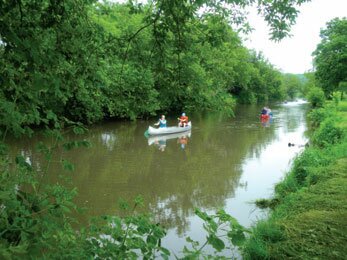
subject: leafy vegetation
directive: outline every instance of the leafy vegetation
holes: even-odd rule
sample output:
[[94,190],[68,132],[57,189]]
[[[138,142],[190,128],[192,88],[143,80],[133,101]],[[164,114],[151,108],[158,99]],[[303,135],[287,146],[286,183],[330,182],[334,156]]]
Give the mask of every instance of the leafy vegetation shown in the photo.
[[[285,259],[289,258],[302,259],[344,259],[347,252],[345,246],[347,227],[346,223],[347,211],[345,201],[347,194],[346,169],[347,161],[347,126],[346,101],[343,101],[343,94],[345,90],[346,74],[346,46],[347,40],[346,35],[347,22],[345,18],[341,19],[336,18],[327,23],[327,28],[321,30],[321,41],[313,54],[315,58],[315,71],[305,73],[306,80],[302,87],[302,92],[308,99],[314,109],[307,115],[314,130],[311,139],[311,145],[295,159],[292,169],[281,183],[276,185],[274,198],[270,200],[258,200],[256,204],[262,207],[270,207],[272,211],[269,219],[258,223],[252,230],[252,234],[243,248],[244,259]],[[328,103],[325,98],[334,99]]]
[[309,91],[307,95],[308,101],[311,103],[312,107],[317,108],[321,107],[324,105],[325,99],[324,93],[322,89],[317,87],[312,87]]
[[[127,217],[107,216],[97,218],[88,227],[77,230],[72,212],[78,210],[72,201],[77,191],[60,185],[44,185],[41,181],[42,176],[48,173],[53,153],[59,151],[59,147],[66,150],[89,145],[84,139],[78,142],[67,142],[61,132],[72,130],[77,134],[85,131],[81,123],[89,124],[108,118],[125,118],[134,119],[153,115],[159,111],[188,110],[201,109],[231,111],[236,99],[242,102],[261,102],[283,99],[289,91],[281,87],[281,74],[261,55],[247,49],[243,46],[237,31],[249,29],[242,8],[257,2],[258,9],[270,26],[273,39],[280,39],[286,36],[298,13],[296,7],[307,0],[275,1],[185,1],[179,0],[153,1],[145,5],[134,3],[118,4],[88,0],[46,1],[23,0],[19,1],[0,1],[0,85],[0,135],[3,142],[8,134],[17,135],[32,134],[35,127],[47,128],[54,141],[50,148],[40,143],[37,148],[48,161],[37,172],[24,157],[18,156],[14,162],[6,153],[6,147],[1,143],[0,174],[0,258],[20,258],[27,257],[48,259],[61,258],[77,259],[100,258],[154,258],[158,256],[166,258],[171,254],[159,243],[166,233],[158,224],[152,224],[150,216],[135,213],[135,209],[141,204],[141,199],[136,199],[134,208]],[[212,216],[197,210],[196,214],[205,222],[206,243],[202,245],[188,238],[190,246],[183,249],[187,257],[212,257],[203,252],[204,246],[209,245],[215,250],[214,257],[235,245],[240,245],[248,231],[222,210]],[[73,170],[73,165],[67,160],[60,159],[65,170]],[[226,232],[226,239],[220,239],[220,231]]]
[[338,101],[337,95],[341,94],[339,99],[343,99],[343,93],[346,92],[347,72],[346,62],[347,50],[346,45],[347,39],[346,35],[347,29],[347,22],[346,18],[334,18],[326,24],[326,28],[322,29],[320,33],[321,41],[317,46],[315,51],[313,52],[315,71],[304,73],[307,80],[304,84],[303,89],[303,93],[311,103],[313,107],[319,107],[323,106],[325,98],[331,99],[333,98]]
[[338,106],[332,103],[311,112],[309,117],[315,120],[314,126],[319,126],[313,134],[312,145],[296,158],[292,169],[281,183],[276,185],[274,198],[268,202],[260,201],[261,205],[267,205],[273,208],[269,219],[258,223],[253,229],[252,233],[243,250],[245,259],[282,259],[286,258],[305,259],[344,259],[346,252],[345,244],[347,227],[346,223],[347,211],[345,200],[347,194],[346,169],[347,147],[346,126],[343,122],[347,119],[346,107],[347,101],[340,102]]
[[[62,122],[76,121],[89,124],[108,118],[124,118],[133,119],[155,115],[158,111],[207,110],[221,110],[231,113],[236,99],[242,102],[263,102],[284,99],[286,94],[281,85],[281,75],[261,54],[257,54],[244,47],[238,34],[238,30],[249,30],[243,9],[256,1],[183,1],[179,0],[153,1],[145,5],[130,1],[124,4],[95,1],[45,1],[41,3],[31,0],[1,1],[0,6],[0,63],[1,69],[0,114],[0,127],[3,132],[7,131],[18,135],[32,132],[32,128],[38,126],[58,126]],[[273,39],[280,39],[287,35],[297,15],[296,4],[302,4],[305,0],[293,0],[279,3],[275,1],[257,1],[258,9],[270,26]]]
[[347,49],[346,45],[347,39],[347,18],[338,19],[340,18],[336,18],[327,23],[326,29],[322,29],[320,34],[321,40],[313,54],[315,58],[314,59],[316,70],[315,75],[326,96],[330,97],[334,91],[340,90],[341,91],[346,91],[344,87],[347,81]]
[[296,98],[300,95],[302,95],[304,82],[302,82],[306,80],[299,76],[301,75],[289,74],[283,74],[282,86],[283,88],[286,92],[284,95],[284,97],[286,97],[292,100]]

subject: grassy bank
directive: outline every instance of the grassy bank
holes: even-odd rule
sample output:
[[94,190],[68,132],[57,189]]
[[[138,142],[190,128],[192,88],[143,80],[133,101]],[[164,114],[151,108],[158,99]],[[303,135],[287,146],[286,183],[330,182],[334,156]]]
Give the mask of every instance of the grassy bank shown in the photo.
[[347,141],[346,133],[347,125],[347,100],[337,104],[329,104],[322,108],[314,110],[309,114],[310,123],[315,127],[310,139],[312,144],[296,159],[291,170],[282,182],[276,185],[274,198],[269,201],[262,201],[262,205],[266,204],[273,207],[269,219],[258,222],[244,248],[243,253],[245,259],[346,259],[347,251],[346,243],[347,239]]

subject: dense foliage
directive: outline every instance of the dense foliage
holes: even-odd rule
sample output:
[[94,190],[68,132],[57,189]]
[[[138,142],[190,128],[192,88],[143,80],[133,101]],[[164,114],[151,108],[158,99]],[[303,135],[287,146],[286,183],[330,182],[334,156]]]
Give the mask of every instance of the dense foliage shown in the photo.
[[283,79],[282,81],[283,87],[286,92],[286,96],[290,99],[292,100],[301,95],[303,95],[304,88],[305,82],[306,84],[306,79],[303,75],[289,74],[283,74]]
[[[281,74],[261,56],[250,51],[243,46],[236,30],[249,30],[242,9],[256,1],[183,1],[179,0],[153,1],[145,5],[130,1],[126,4],[92,1],[44,1],[22,0],[22,1],[0,1],[0,59],[1,75],[0,106],[0,127],[12,133],[21,134],[30,131],[28,127],[41,125],[58,126],[63,122],[76,121],[92,123],[108,117],[133,119],[153,115],[158,111],[177,111],[198,109],[220,110],[231,112],[236,97],[241,102],[253,102],[284,98],[285,93],[280,86]],[[303,0],[281,1],[258,1],[258,9],[270,25],[273,39],[280,39],[286,36],[297,15],[296,4],[302,4]]]
[[339,90],[346,91],[345,85],[347,81],[347,18],[338,19],[340,18],[336,18],[327,23],[326,29],[322,29],[320,34],[321,40],[313,54],[315,59],[314,58],[316,72],[315,75],[326,96],[330,97],[333,92]]
[[307,98],[309,102],[310,102],[312,107],[317,108],[317,107],[321,107],[324,105],[325,99],[324,93],[322,89],[317,87],[312,87],[307,94]]

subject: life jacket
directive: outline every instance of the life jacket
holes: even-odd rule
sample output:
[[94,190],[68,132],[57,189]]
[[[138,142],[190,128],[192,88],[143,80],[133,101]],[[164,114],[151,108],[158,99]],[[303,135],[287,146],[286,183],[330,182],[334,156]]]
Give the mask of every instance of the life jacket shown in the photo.
[[159,127],[162,128],[166,127],[166,120],[164,119],[165,120],[160,119],[159,122]]
[[188,123],[188,116],[182,116],[180,117],[181,123]]
[[262,120],[266,120],[269,119],[269,115],[267,114],[262,114],[261,117]]

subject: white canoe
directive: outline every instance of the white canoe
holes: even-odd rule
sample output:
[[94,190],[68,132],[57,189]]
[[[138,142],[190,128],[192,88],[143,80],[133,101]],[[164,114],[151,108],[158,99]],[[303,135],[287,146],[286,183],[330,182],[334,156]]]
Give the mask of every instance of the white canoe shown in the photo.
[[188,125],[184,127],[177,127],[179,126],[171,127],[158,128],[154,128],[150,126],[149,126],[148,130],[148,134],[151,135],[163,135],[176,133],[185,132],[191,130],[192,124],[191,126],[191,122],[188,122]]
[[190,138],[191,134],[191,133],[190,129],[189,131],[185,132],[170,134],[165,135],[161,135],[149,136],[148,139],[148,145],[150,145],[158,143],[161,141],[166,141],[170,139],[172,139],[186,137]]

